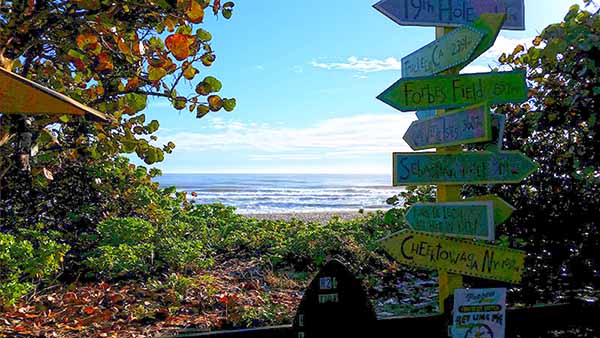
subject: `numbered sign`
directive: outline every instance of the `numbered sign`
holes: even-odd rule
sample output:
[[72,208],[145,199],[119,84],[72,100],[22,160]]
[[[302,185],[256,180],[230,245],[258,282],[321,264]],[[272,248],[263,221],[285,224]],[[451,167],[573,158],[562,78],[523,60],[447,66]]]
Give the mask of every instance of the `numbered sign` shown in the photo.
[[491,104],[512,103],[521,103],[527,99],[527,90],[524,70],[515,71],[467,74],[401,79],[380,94],[377,98],[387,104],[399,110],[404,111],[431,109],[448,109],[468,106],[484,102]]
[[429,203],[417,203],[410,207],[405,217],[411,229],[431,233],[436,233],[451,236],[473,238],[493,241],[495,237],[493,201],[474,201],[472,202],[451,202]]
[[536,170],[538,166],[523,154],[517,151],[487,152],[467,152],[447,154],[426,152],[420,153],[393,153],[393,186],[441,184],[481,184],[504,183],[518,183]]
[[401,25],[420,26],[447,26],[454,27],[470,23],[477,19],[482,13],[505,13],[507,17],[502,29],[513,30],[525,30],[524,9],[524,0],[381,0],[373,6],[383,14],[395,22]]
[[477,244],[472,241],[451,238],[410,230],[402,230],[382,240],[381,245],[387,253],[402,264],[425,268],[442,270],[454,273],[489,279],[516,283],[520,282],[524,266],[525,252],[517,250],[482,244]]
[[340,261],[332,260],[325,264],[309,285],[305,292],[293,321],[293,328],[295,337],[315,338],[348,337],[356,335],[366,337],[373,328],[376,316],[371,304],[361,284],[347,268]]

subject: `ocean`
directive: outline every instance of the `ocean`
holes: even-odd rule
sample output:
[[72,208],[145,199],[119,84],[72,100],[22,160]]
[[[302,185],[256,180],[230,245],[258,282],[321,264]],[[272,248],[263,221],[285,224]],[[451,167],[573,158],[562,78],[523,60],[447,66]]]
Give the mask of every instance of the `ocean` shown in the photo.
[[391,186],[391,179],[390,175],[344,174],[164,174],[153,179],[163,187],[175,186],[178,191],[197,192],[195,199],[190,193],[187,198],[194,199],[200,204],[219,203],[236,207],[238,213],[245,214],[269,213],[308,212],[357,211],[362,208],[366,211],[378,209],[388,209],[385,200],[401,190]]

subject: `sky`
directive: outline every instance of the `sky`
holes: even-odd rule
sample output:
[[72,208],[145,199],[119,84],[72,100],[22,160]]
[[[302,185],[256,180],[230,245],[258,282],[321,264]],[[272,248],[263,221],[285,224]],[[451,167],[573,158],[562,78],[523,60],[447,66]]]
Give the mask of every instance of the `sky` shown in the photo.
[[[200,74],[194,81],[181,84],[178,91],[184,94],[192,93],[196,82],[209,74],[223,81],[222,97],[236,97],[238,107],[232,112],[211,112],[200,120],[187,110],[177,111],[164,99],[151,98],[145,112],[147,119],[159,119],[161,126],[157,134],[161,145],[173,140],[177,148],[163,162],[153,165],[166,173],[340,173],[391,174],[393,151],[411,151],[401,137],[415,117],[414,113],[397,111],[378,100],[376,96],[400,78],[400,59],[434,40],[434,27],[400,26],[371,7],[375,0],[308,0],[298,1],[266,0],[236,0],[233,18],[228,20],[207,15],[203,27],[213,35],[212,46],[218,58],[211,68],[200,67]],[[525,0],[525,31],[502,31],[493,47],[471,64],[467,70],[484,72],[497,65],[498,56],[503,52],[511,52],[519,42],[531,47],[531,42],[547,25],[561,21],[571,5],[582,0]]]

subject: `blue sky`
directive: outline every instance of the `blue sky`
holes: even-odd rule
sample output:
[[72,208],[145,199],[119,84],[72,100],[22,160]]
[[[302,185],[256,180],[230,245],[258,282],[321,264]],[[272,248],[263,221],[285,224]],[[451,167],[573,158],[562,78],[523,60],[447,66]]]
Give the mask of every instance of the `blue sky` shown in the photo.
[[[190,173],[391,173],[391,152],[410,150],[401,138],[415,114],[396,111],[376,99],[377,95],[400,78],[400,59],[434,39],[434,28],[399,26],[370,6],[376,1],[354,0],[315,0],[293,1],[271,0],[237,0],[233,17],[230,21],[208,15],[203,27],[212,33],[217,59],[211,68],[202,67],[199,78],[212,74],[223,82],[222,96],[237,98],[237,108],[232,112],[210,113],[200,120],[186,110],[176,112],[167,102],[160,99],[151,99],[145,112],[148,118],[160,120],[161,127],[157,134],[160,143],[173,141],[178,147],[156,166],[165,172]],[[472,64],[467,71],[485,71],[496,64],[497,57],[504,51],[509,53],[519,42],[531,46],[531,40],[549,24],[561,21],[570,6],[581,0],[525,0],[527,31],[502,31],[494,47]],[[193,83],[180,84],[179,91],[184,94],[193,91]]]

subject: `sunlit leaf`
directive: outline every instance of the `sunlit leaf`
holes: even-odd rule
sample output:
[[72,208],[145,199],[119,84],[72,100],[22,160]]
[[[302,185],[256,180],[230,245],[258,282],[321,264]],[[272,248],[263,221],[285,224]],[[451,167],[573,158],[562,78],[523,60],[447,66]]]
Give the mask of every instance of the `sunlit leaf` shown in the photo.
[[176,59],[180,61],[186,59],[190,54],[190,45],[195,41],[194,37],[190,35],[178,34],[173,34],[168,36],[165,40],[166,46]]
[[97,64],[95,68],[95,71],[100,72],[109,72],[113,70],[114,66],[112,62],[112,60],[109,54],[104,52],[100,53],[97,57]]
[[156,67],[148,66],[148,79],[151,81],[158,81],[164,77],[167,73],[165,69],[161,67]]
[[181,110],[185,108],[187,103],[187,99],[185,97],[179,96],[173,100],[173,107],[178,110]]
[[207,114],[208,114],[210,110],[208,106],[204,105],[198,105],[197,108],[197,113],[196,117],[199,119],[203,117]]
[[226,111],[230,112],[234,110],[236,106],[236,99],[234,98],[230,98],[232,99],[223,99],[223,107]]
[[216,95],[212,95],[208,97],[208,99],[209,107],[211,111],[217,111],[221,109],[223,105],[223,101],[220,96]]
[[191,0],[191,4],[187,11],[186,10],[186,15],[189,21],[193,23],[197,24],[202,22],[204,18],[204,10],[202,6],[196,1],[195,0]]

